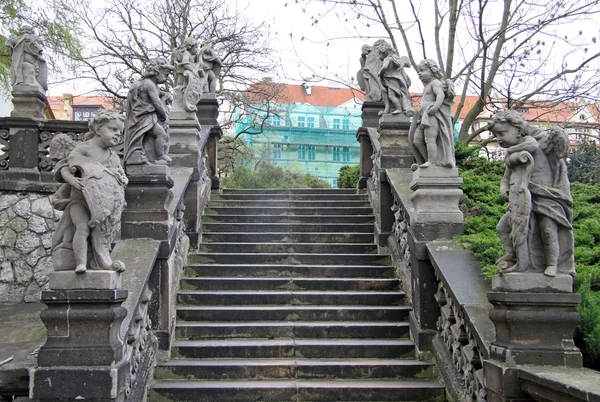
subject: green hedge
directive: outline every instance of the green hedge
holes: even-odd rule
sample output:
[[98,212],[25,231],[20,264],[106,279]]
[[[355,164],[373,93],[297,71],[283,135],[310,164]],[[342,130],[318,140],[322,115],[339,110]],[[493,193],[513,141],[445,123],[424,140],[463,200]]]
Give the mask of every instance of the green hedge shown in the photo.
[[355,165],[351,166],[347,165],[340,168],[337,183],[337,188],[356,188],[358,181],[360,177],[360,165]]
[[[581,321],[575,332],[575,342],[582,351],[586,367],[600,369],[600,185],[573,182],[570,187],[574,201],[574,219],[575,255],[577,274],[574,285],[575,292],[582,294],[582,303],[578,309],[581,316]],[[503,248],[496,230],[497,223],[506,210],[507,204],[500,196],[499,187],[504,171],[504,163],[498,161],[492,162],[477,156],[478,147],[463,147],[457,144],[457,164],[464,182],[462,187],[464,194],[461,201],[461,208],[465,215],[465,235],[458,238],[463,247],[472,250],[482,266],[482,271],[487,280],[497,273],[495,261],[503,255]]]
[[332,187],[325,181],[307,173],[292,169],[285,169],[267,162],[262,161],[256,169],[252,169],[245,166],[238,166],[229,176],[222,178],[222,187],[226,188],[328,188]]

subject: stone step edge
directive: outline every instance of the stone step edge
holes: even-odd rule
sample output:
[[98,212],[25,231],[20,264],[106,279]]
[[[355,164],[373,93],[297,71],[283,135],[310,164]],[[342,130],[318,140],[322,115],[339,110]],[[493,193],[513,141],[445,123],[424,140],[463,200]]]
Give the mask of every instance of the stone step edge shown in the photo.
[[342,338],[320,339],[311,338],[291,339],[276,339],[252,338],[228,338],[230,339],[206,340],[181,340],[177,339],[173,341],[172,347],[236,347],[259,346],[263,347],[268,346],[307,346],[311,345],[330,346],[348,346],[361,347],[386,346],[415,346],[414,342],[409,339],[400,339],[374,338],[370,339],[354,338]]
[[185,358],[175,358],[165,362],[157,363],[157,367],[169,367],[204,366],[208,367],[213,366],[225,365],[234,367],[239,366],[294,365],[318,366],[337,365],[342,366],[365,365],[377,365],[412,366],[417,365],[427,367],[433,366],[433,363],[423,361],[415,359],[379,358],[355,358],[335,359],[331,358],[323,359],[310,359],[306,358],[302,359],[276,358],[240,358],[236,359],[226,358],[197,359]]
[[394,327],[408,327],[410,323],[403,321],[245,321],[241,322],[221,321],[213,321],[209,322],[201,321],[176,321],[176,327],[251,327],[269,327],[274,326],[283,327],[287,326],[308,327],[326,327],[331,326],[342,327],[346,326],[359,327],[379,326]]
[[206,381],[192,380],[157,380],[152,387],[153,389],[186,388],[295,388],[315,388],[319,387],[342,388],[350,388],[354,389],[369,388],[391,389],[400,388],[416,388],[445,389],[437,380],[425,379],[421,380],[412,378],[408,379],[401,379],[377,380],[351,379],[351,381],[345,380],[241,380],[210,380]]

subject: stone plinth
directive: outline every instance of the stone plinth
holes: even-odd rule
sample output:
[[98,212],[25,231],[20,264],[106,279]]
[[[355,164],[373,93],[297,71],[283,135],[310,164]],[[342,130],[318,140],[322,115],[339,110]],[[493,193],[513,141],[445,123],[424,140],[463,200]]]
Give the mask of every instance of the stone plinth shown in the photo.
[[74,290],[51,290],[42,292],[42,301],[49,307],[40,313],[40,317],[47,329],[47,341],[39,350],[37,368],[31,369],[30,398],[38,400],[68,400],[83,399],[90,400],[123,401],[125,397],[125,389],[129,372],[129,363],[123,361],[124,344],[119,335],[120,326],[126,315],[126,310],[121,305],[127,297],[127,290],[111,290],[78,289]]
[[50,274],[49,279],[49,288],[55,290],[84,289],[102,290],[103,289],[120,289],[121,285],[121,274],[115,271],[101,270],[88,270],[83,273],[77,273],[73,271],[57,271]]
[[406,115],[402,114],[393,115],[391,114],[383,114],[379,121],[378,133],[380,148],[380,152],[376,156],[378,160],[378,165],[381,169],[394,168],[409,168],[414,162],[414,157],[411,150],[408,137],[410,126],[410,120]]
[[12,89],[12,102],[14,107],[11,113],[11,117],[16,118],[30,118],[38,120],[47,120],[43,112],[46,105],[47,98],[45,92],[41,90],[39,86],[23,85],[19,85]]
[[365,101],[362,106],[361,111],[362,109],[362,126],[364,127],[377,128],[379,124],[379,112],[384,110],[385,106],[384,102],[375,102]]
[[219,106],[214,94],[205,93],[197,105],[197,109],[196,114],[198,120],[202,126],[206,125],[211,126],[217,126],[218,124]]
[[411,224],[433,224],[437,223],[462,225],[464,218],[462,213],[459,208],[459,202],[463,192],[459,187],[463,181],[458,174],[458,169],[454,168],[449,168],[432,166],[427,168],[419,168],[413,172],[413,179],[410,184],[410,188],[412,191],[410,198],[414,206],[415,212]]
[[569,275],[558,275],[555,277],[549,277],[541,273],[505,273],[507,274],[495,275],[492,279],[492,289],[496,292],[518,292],[541,293],[572,293],[573,283],[573,278]]

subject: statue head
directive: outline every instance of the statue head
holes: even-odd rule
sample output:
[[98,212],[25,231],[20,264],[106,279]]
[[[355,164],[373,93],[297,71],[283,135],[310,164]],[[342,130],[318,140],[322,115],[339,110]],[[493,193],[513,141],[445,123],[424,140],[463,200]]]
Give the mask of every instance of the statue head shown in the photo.
[[438,80],[443,78],[443,74],[442,72],[435,61],[431,59],[424,59],[424,60],[420,62],[418,66],[419,75],[421,78],[421,71],[428,70],[429,70],[433,78],[438,79]]
[[197,43],[196,39],[192,37],[188,37],[182,42],[181,47],[187,50],[191,50],[196,47],[197,47]]
[[521,142],[524,137],[529,134],[529,125],[523,116],[514,110],[511,109],[507,110],[501,110],[494,115],[492,122],[490,126],[490,130],[497,138],[500,145],[505,148],[516,145]]
[[148,64],[146,65],[142,74],[143,77],[146,78],[156,77],[157,83],[162,83],[166,82],[168,76],[173,70],[170,64],[165,57],[158,57],[149,60]]
[[368,44],[364,44],[361,48],[361,53],[362,55],[366,55],[368,54],[372,51],[372,47]]
[[377,40],[373,46],[374,50],[375,48],[379,53],[380,59],[383,59],[382,60],[389,55],[395,53],[395,50],[392,46],[392,45],[387,42],[383,40]]
[[35,36],[35,32],[33,28],[34,27],[32,27],[28,25],[23,25],[20,29],[19,31],[21,35],[30,34],[34,34]]
[[92,138],[97,135],[100,135],[102,127],[114,121],[119,122],[122,127],[125,121],[125,117],[121,114],[114,110],[99,109],[92,118],[88,122],[89,131],[85,136],[85,140],[88,140]]
[[201,45],[201,48],[206,50],[207,49],[213,49],[215,42],[215,40],[210,38],[205,40],[204,40]]

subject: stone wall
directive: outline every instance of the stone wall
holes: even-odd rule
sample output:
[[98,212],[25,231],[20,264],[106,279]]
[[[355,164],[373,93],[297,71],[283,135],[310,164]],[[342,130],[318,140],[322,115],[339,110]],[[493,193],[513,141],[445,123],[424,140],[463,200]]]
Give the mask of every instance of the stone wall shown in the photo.
[[36,302],[40,300],[41,289],[47,289],[49,274],[53,271],[51,255],[52,236],[62,213],[53,209],[48,199],[49,193],[43,193],[0,191],[0,303]]

